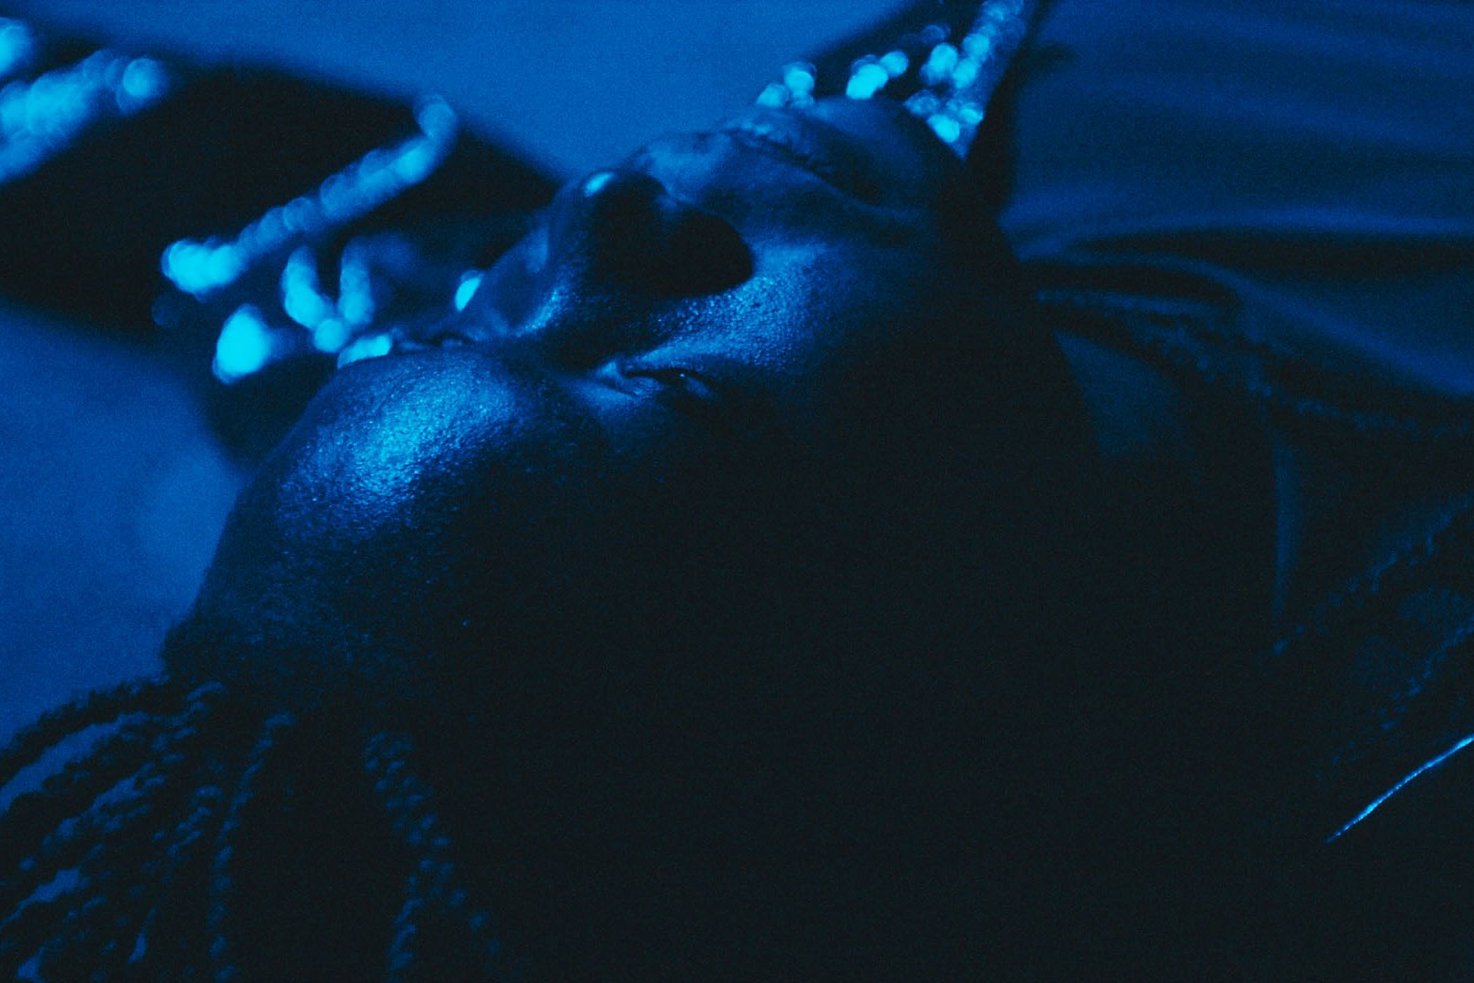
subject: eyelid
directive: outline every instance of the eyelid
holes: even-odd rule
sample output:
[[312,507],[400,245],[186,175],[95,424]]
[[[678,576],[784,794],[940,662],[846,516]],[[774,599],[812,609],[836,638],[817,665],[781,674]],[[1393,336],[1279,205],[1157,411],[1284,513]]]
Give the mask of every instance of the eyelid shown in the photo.
[[648,366],[637,363],[623,363],[617,367],[621,374],[627,377],[650,379],[664,386],[677,387],[690,396],[705,401],[716,401],[720,395],[711,380],[698,371],[682,365],[654,365]]
[[734,418],[732,402],[726,398],[721,386],[705,374],[684,364],[646,362],[630,359],[608,363],[600,371],[608,384],[636,398],[648,398],[670,411],[686,416],[701,425],[727,437],[738,429],[738,421]]
[[644,354],[615,359],[604,364],[597,373],[607,385],[633,396],[646,395],[672,411],[685,414],[724,437],[751,440],[784,439],[786,429],[760,378],[754,378],[752,368],[739,362],[699,355],[674,361],[675,352],[664,356]]

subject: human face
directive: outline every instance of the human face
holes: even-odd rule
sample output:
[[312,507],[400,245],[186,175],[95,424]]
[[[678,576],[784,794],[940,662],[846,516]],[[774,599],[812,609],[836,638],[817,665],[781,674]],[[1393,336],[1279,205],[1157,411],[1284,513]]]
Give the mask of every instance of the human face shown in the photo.
[[324,388],[236,505],[195,610],[196,647],[177,668],[259,680],[290,677],[280,693],[332,693],[347,688],[414,698],[461,692],[492,651],[675,647],[728,636],[737,645],[792,626],[796,605],[810,612],[855,568],[876,525],[900,521],[898,471],[924,471],[940,407],[968,401],[936,389],[964,320],[978,350],[1002,350],[988,336],[1012,316],[1001,250],[979,256],[988,239],[954,216],[978,216],[963,166],[923,127],[895,107],[831,100],[804,112],[754,109],[709,132],[660,138],[621,163],[566,186],[531,235],[494,265],[463,312],[438,330],[402,341],[389,356],[348,365]]

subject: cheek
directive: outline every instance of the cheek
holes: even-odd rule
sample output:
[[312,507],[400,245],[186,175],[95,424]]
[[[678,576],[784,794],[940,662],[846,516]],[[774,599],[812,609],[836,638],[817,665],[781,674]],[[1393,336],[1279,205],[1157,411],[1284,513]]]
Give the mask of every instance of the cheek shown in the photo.
[[[541,387],[523,385],[475,357],[385,359],[339,378],[325,390],[241,498],[225,530],[206,590],[251,600],[260,597],[339,620],[368,620],[390,632],[401,611],[421,609],[446,614],[456,593],[486,568],[512,569],[525,566],[550,518],[575,509],[574,497],[607,455],[596,429]],[[301,620],[287,610],[284,620]]]
[[237,503],[196,606],[196,622],[209,628],[188,669],[261,688],[268,699],[291,704],[314,694],[344,693],[389,702],[398,691],[413,699],[432,678],[458,677],[465,658],[484,658],[508,622],[548,617],[556,556],[567,555],[588,525],[591,478],[606,456],[596,429],[542,387],[524,386],[471,360],[423,360],[416,356],[346,375],[326,389]]
[[418,527],[427,512],[443,511],[446,498],[466,496],[471,490],[494,480],[495,458],[537,438],[537,422],[509,389],[482,387],[474,391],[448,386],[416,386],[360,413],[335,413],[326,421],[309,414],[292,441],[279,455],[279,507],[276,519],[284,535],[328,531],[345,546],[370,544],[405,527]]
[[956,282],[941,259],[933,230],[918,225],[892,243],[859,237],[848,239],[776,239],[765,243],[758,269],[767,275],[765,290],[788,321],[812,333],[816,343],[843,349],[864,349],[877,326],[894,331],[904,326],[904,316],[939,302],[945,293],[955,292]]

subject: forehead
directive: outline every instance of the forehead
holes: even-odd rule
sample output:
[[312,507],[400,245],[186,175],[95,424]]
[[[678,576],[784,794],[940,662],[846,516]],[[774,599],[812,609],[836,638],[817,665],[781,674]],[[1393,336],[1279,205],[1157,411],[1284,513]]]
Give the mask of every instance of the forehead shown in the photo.
[[705,131],[662,135],[624,160],[622,167],[654,175],[676,194],[726,209],[731,217],[797,226],[806,218],[823,218],[843,227],[846,214],[868,211],[872,220],[932,212],[957,197],[955,192],[967,182],[966,166],[928,128],[898,105],[830,98],[803,109],[753,107]]
[[807,112],[868,143],[898,184],[912,188],[919,192],[944,189],[963,176],[967,168],[960,157],[938,139],[929,127],[913,116],[900,104],[891,100],[860,100],[833,98],[817,102]]

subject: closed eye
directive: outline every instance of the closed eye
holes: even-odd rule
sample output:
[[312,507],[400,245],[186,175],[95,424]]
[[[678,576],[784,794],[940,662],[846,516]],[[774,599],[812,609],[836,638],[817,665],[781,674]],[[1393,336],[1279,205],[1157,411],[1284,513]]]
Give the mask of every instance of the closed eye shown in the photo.
[[686,366],[646,365],[635,362],[617,362],[604,367],[601,372],[609,384],[633,396],[648,398],[709,428],[725,434],[733,433],[735,424],[732,412],[732,402],[728,400],[722,386],[704,374]]
[[719,398],[718,392],[711,382],[695,371],[682,367],[645,368],[625,366],[621,371],[624,376],[633,380],[642,380],[653,385],[653,390],[657,396],[661,393],[704,402],[716,402]]
[[[595,372],[603,383],[630,396],[650,400],[666,409],[684,416],[724,437],[764,441],[782,438],[784,430],[760,375],[741,362],[701,355],[697,357],[703,368],[694,368],[690,363],[670,365],[665,356],[642,356],[606,362]],[[705,363],[711,363],[721,374],[706,370]]]

